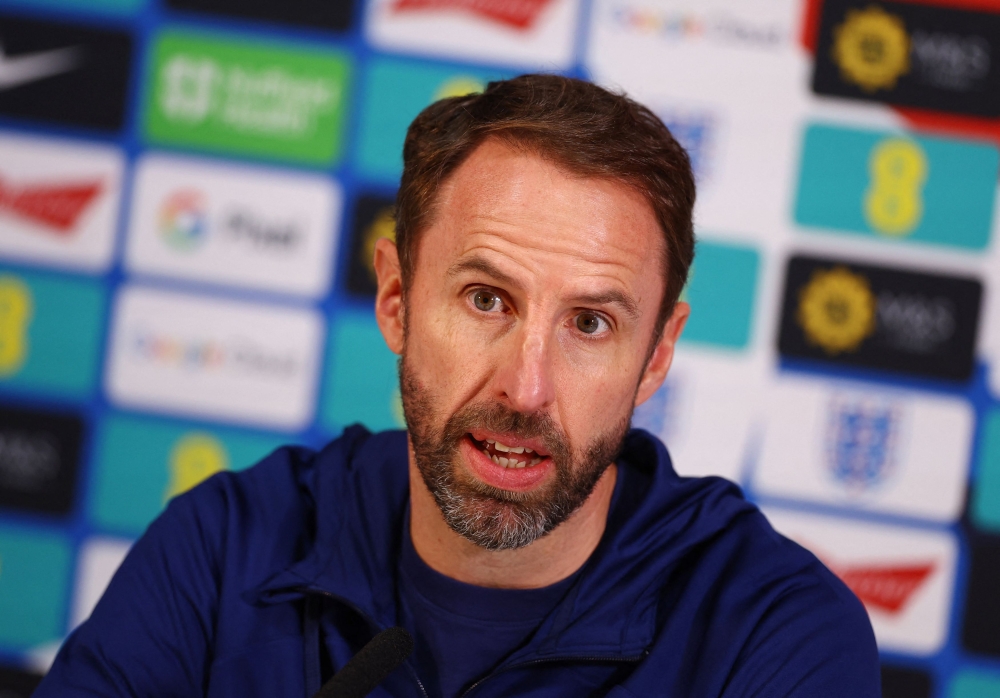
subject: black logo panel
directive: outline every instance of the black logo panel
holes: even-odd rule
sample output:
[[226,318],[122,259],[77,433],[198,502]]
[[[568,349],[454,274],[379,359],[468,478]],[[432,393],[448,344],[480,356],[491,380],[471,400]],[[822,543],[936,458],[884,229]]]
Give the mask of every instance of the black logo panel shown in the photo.
[[31,673],[15,667],[0,665],[0,695],[4,698],[29,698],[42,679],[41,675]]
[[923,671],[891,665],[883,664],[881,670],[882,698],[929,698],[932,694],[932,680],[930,675]]
[[824,0],[812,84],[816,93],[885,102],[891,104],[982,116],[1000,116],[1000,14],[988,13],[906,2],[873,2],[869,0]]
[[83,422],[76,415],[0,407],[0,507],[56,514],[66,514],[71,510],[77,479],[79,456],[83,432]]
[[978,280],[912,272],[841,261],[795,256],[788,263],[779,341],[781,355],[908,373],[914,375],[955,380],[967,380],[972,374],[982,286]]
[[232,16],[242,18],[296,25],[340,32],[346,31],[351,26],[354,14],[354,3],[350,0],[245,0],[166,0],[168,6],[176,9]]
[[0,12],[0,115],[86,127],[107,131],[118,131],[123,126],[133,41],[127,33],[88,28],[62,23],[24,19]]
[[1000,657],[1000,595],[997,591],[1000,587],[1000,536],[978,535],[969,535],[971,560],[962,634],[962,645],[971,652]]
[[375,242],[383,236],[395,240],[394,198],[376,195],[361,195],[357,201],[353,221],[350,258],[346,276],[346,288],[353,295],[369,297],[376,293],[377,285],[373,263],[373,258]]

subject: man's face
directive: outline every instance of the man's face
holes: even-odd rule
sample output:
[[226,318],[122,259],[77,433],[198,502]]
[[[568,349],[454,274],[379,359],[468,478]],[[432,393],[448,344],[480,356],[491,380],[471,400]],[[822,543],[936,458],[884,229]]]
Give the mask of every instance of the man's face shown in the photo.
[[535,154],[488,140],[467,159],[440,189],[434,221],[421,235],[411,286],[405,299],[401,370],[403,404],[417,467],[451,528],[489,550],[524,547],[557,526],[582,505],[618,452],[634,407],[662,383],[683,318],[669,322],[664,340],[654,355],[652,376],[646,362],[654,341],[655,322],[664,289],[662,232],[646,199],[621,183],[576,177]]

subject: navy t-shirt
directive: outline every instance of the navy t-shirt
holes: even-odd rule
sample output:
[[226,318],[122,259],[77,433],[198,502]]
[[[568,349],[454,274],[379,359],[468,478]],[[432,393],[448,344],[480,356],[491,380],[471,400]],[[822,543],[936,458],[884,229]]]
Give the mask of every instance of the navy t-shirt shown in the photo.
[[576,575],[544,588],[527,590],[487,588],[459,582],[435,571],[420,558],[413,545],[408,525],[405,525],[399,568],[399,623],[414,636],[413,661],[429,695],[453,698],[484,676],[530,638],[546,615],[555,607],[571,586]]

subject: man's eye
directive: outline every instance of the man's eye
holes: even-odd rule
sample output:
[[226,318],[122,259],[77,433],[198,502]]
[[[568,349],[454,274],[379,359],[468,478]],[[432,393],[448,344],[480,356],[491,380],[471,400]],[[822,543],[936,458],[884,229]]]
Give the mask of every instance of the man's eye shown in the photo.
[[473,301],[477,309],[486,312],[491,312],[501,310],[503,306],[503,302],[498,295],[492,292],[484,290],[480,290],[473,293]]
[[602,317],[594,313],[584,312],[576,316],[576,325],[579,330],[584,333],[593,335],[605,331],[609,327],[607,321]]

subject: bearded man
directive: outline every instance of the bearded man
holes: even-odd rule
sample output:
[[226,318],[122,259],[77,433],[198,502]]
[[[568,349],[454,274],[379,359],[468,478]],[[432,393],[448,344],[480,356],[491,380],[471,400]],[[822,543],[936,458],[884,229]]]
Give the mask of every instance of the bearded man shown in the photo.
[[354,426],[321,451],[282,448],[248,471],[221,474],[173,501],[132,550],[91,617],[66,642],[36,696],[311,696],[382,629],[402,625],[414,638],[415,652],[373,690],[377,696],[601,696],[877,698],[879,657],[862,604],[813,555],[778,535],[733,484],[717,478],[678,478],[662,443],[643,431],[628,431],[632,410],[662,386],[690,308],[678,299],[692,261],[694,184],[687,156],[660,121],[635,101],[581,81],[535,74],[490,84],[483,94],[441,100],[422,112],[408,129],[397,209],[397,238],[376,243],[376,317],[389,348],[400,355],[400,385],[408,431],[373,434]]

